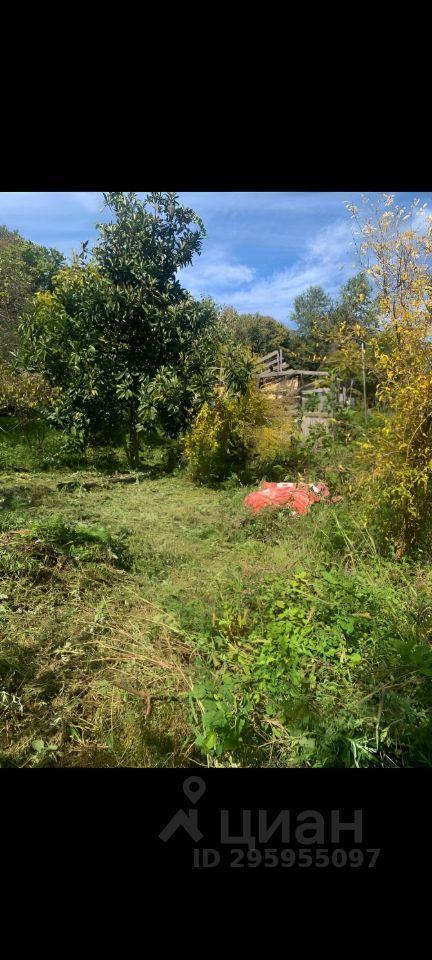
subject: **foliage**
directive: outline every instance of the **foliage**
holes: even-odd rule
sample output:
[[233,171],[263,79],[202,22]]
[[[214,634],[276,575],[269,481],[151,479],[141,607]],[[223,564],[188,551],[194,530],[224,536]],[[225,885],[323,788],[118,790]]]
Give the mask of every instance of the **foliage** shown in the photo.
[[[363,412],[340,406],[336,400],[337,382],[330,378],[324,382],[332,388],[327,402],[330,430],[325,429],[321,424],[311,430],[307,438],[302,435],[298,420],[288,417],[283,402],[274,398],[270,401],[264,392],[255,389],[251,381],[245,406],[238,395],[230,395],[225,386],[216,390],[213,402],[205,405],[187,433],[185,443],[185,457],[194,479],[209,482],[216,482],[232,475],[243,482],[262,479],[273,480],[305,480],[312,482],[320,478],[332,485],[336,477],[343,489],[353,481],[358,471],[360,446],[365,438],[365,426]],[[251,418],[248,406],[249,397],[253,397],[260,416]],[[315,394],[310,399],[311,410],[316,408],[317,398]]]
[[264,316],[258,313],[252,314],[240,314],[232,307],[226,307],[222,315],[227,327],[227,335],[235,342],[247,347],[258,357],[262,356],[282,346],[288,347],[291,343],[292,333],[286,326],[270,316]]
[[349,278],[340,290],[338,298],[332,309],[332,319],[335,326],[343,324],[345,328],[359,328],[366,339],[368,331],[372,333],[377,331],[379,307],[374,297],[371,284],[366,273],[363,271]]
[[52,278],[64,263],[64,257],[60,252],[52,248],[46,248],[24,239],[17,231],[11,231],[3,225],[0,229],[0,358],[8,359],[11,350],[18,346],[17,329],[19,319],[36,291],[51,289]]
[[367,395],[370,403],[374,402],[378,377],[374,348],[374,339],[379,330],[378,305],[372,294],[372,289],[366,273],[361,272],[348,280],[341,288],[338,299],[331,312],[331,327],[328,332],[328,354],[326,364],[330,371],[337,376],[348,389],[349,395],[360,396],[363,392],[363,364],[364,368]]
[[37,521],[32,524],[28,534],[31,542],[41,543],[57,550],[63,555],[73,559],[95,562],[102,560],[128,570],[131,565],[130,553],[124,536],[113,537],[104,529],[100,527],[90,527],[86,524],[81,523],[77,524],[66,520],[60,516],[52,515],[44,521]]
[[[352,441],[359,433],[353,411],[347,411],[346,438],[303,451],[301,469],[324,472],[333,492],[345,495],[342,505],[319,504],[298,521],[282,508],[251,517],[242,509],[245,489],[194,485],[183,472],[126,486],[112,485],[103,473],[94,489],[58,490],[58,480],[71,480],[71,471],[4,476],[0,520],[0,765],[5,766],[186,766],[205,761],[211,765],[320,766],[324,764],[414,766],[431,763],[429,640],[432,623],[432,581],[428,565],[380,560],[357,497],[352,496]],[[74,481],[98,480],[93,471],[76,471]]]
[[294,299],[294,307],[290,319],[295,325],[295,329],[300,338],[301,352],[301,359],[311,369],[317,369],[324,362],[328,347],[328,334],[332,327],[331,313],[332,309],[332,300],[320,286],[312,286]]
[[291,435],[288,449],[283,460],[285,474],[279,479],[315,482],[319,479],[325,482],[332,491],[350,498],[358,495],[358,482],[361,444],[364,440],[366,433],[363,415],[354,408],[337,407],[330,411],[330,429],[326,429],[322,424],[312,426],[306,438],[299,429],[294,429]]
[[[90,434],[127,429],[129,437],[128,455],[131,465],[137,465],[139,460],[139,411],[144,412],[143,393],[164,367],[170,371],[172,392],[172,377],[190,351],[191,344],[215,323],[215,312],[208,301],[198,306],[183,290],[177,278],[178,270],[190,263],[194,253],[199,253],[205,228],[193,211],[180,205],[174,194],[152,193],[142,202],[133,194],[105,193],[106,204],[113,213],[113,222],[98,225],[100,238],[93,250],[91,263],[87,263],[84,254],[55,277],[53,294],[39,294],[22,326],[28,357],[37,369],[43,370],[53,383],[62,387],[62,401],[52,417],[78,442],[85,443]],[[176,419],[181,423],[189,406],[187,397]]]
[[52,388],[45,378],[40,373],[32,373],[9,363],[0,361],[0,409],[1,415],[7,414],[14,417],[18,417],[22,423],[39,416],[47,415],[55,402],[58,391]]
[[138,415],[138,430],[149,439],[159,430],[166,437],[177,439],[184,433],[205,403],[211,403],[216,387],[226,389],[228,393],[242,395],[246,393],[250,385],[254,366],[252,355],[241,345],[227,341],[213,302],[209,300],[194,304],[195,312],[206,315],[204,330],[188,342],[178,364],[174,367],[162,366],[154,378],[142,382]]
[[254,363],[254,358],[251,350],[241,344],[229,341],[228,343],[223,344],[219,354],[220,358],[220,384],[225,387],[230,394],[243,396],[250,390],[253,381]]
[[196,741],[203,751],[244,763],[260,764],[269,753],[274,764],[293,766],[393,766],[432,763],[430,723],[432,656],[409,602],[387,582],[382,588],[361,570],[347,578],[343,570],[333,569],[300,570],[290,580],[273,578],[259,590],[253,609],[228,605],[222,615],[215,618],[211,636],[202,645],[200,675],[192,693],[202,707],[202,732]]
[[294,308],[291,315],[291,319],[296,325],[297,331],[302,335],[308,337],[315,334],[317,325],[323,322],[330,312],[332,307],[332,302],[330,298],[320,286],[311,286],[306,291],[295,298],[294,303]]
[[190,467],[192,477],[197,480],[213,483],[225,479],[234,472],[240,476],[246,470],[248,459],[252,454],[254,443],[254,428],[266,424],[266,402],[256,387],[252,384],[244,395],[232,395],[224,388],[217,388],[211,401],[203,405],[185,440],[185,458]]
[[[27,413],[23,415],[0,417],[0,470],[15,472],[47,472],[60,470],[67,468],[80,471],[85,470],[90,472],[89,480],[94,472],[104,475],[129,472],[127,453],[122,443],[94,443],[83,450],[78,444],[75,449],[71,444],[68,435],[52,427],[45,418],[36,415],[29,417]],[[148,476],[161,476],[171,472],[178,465],[180,457],[180,441],[155,433],[144,440],[141,445],[141,472]]]
[[[140,625],[139,679],[144,680],[143,624],[149,607],[137,604],[123,571],[132,569],[125,537],[108,533],[103,527],[74,523],[52,513],[48,519],[39,520],[26,530],[14,529],[0,536],[0,572],[2,591],[0,602],[0,766],[107,765],[154,765],[155,753],[161,763],[172,748],[173,735],[159,736],[151,717],[147,725],[147,738],[142,736],[140,710],[135,715],[127,703],[131,696],[117,689],[116,681],[122,679],[110,669],[113,654],[120,670],[124,662],[118,652],[120,639],[110,647],[111,631],[121,634],[127,616],[128,628]],[[15,528],[24,519],[11,516],[8,527]],[[136,662],[125,643],[125,652],[132,667]],[[177,706],[177,720],[173,719],[173,728],[182,729]],[[125,763],[125,743],[130,737],[130,752]],[[162,724],[167,721],[167,711],[161,705]],[[131,670],[131,682],[137,680]],[[113,721],[117,735],[113,739]]]
[[186,429],[203,404],[212,397],[215,383],[220,380],[220,359],[223,340],[218,313],[212,301],[208,299],[197,302],[190,300],[185,308],[188,314],[189,329],[183,340],[180,354],[176,363],[172,365],[163,364],[153,378],[148,377],[142,380],[138,413],[138,431],[149,438],[157,430],[167,437],[178,438]]
[[113,538],[105,530],[98,528],[90,528],[84,524],[76,524],[66,521],[63,517],[54,515],[45,520],[31,523],[28,529],[13,531],[9,537],[4,538],[4,542],[0,550],[0,573],[12,577],[20,577],[23,573],[31,579],[39,579],[50,567],[54,567],[68,558],[73,561],[97,563],[103,561],[128,570],[131,564],[131,558],[124,537]]
[[396,205],[391,195],[384,195],[383,200],[373,211],[362,216],[354,205],[349,206],[360,238],[362,255],[369,264],[368,272],[378,286],[381,329],[374,338],[373,344],[378,381],[377,396],[382,414],[380,423],[363,444],[365,467],[372,471],[372,483],[369,487],[376,522],[385,538],[398,544],[398,555],[424,545],[430,535],[429,502],[432,489],[432,347],[429,334],[432,303],[432,284],[430,270],[430,258],[432,251],[432,217],[421,217],[417,200],[409,211]]
[[300,368],[307,366],[313,370],[322,365],[331,370],[349,389],[350,395],[362,393],[362,374],[363,366],[361,344],[365,344],[365,366],[368,395],[372,401],[375,393],[377,375],[372,346],[373,337],[378,328],[378,307],[367,275],[363,270],[343,284],[336,300],[332,301],[321,287],[310,287],[295,299],[291,320],[296,323],[297,342],[293,344],[294,352],[291,360]]
[[87,443],[92,425],[94,434],[104,436],[118,428],[115,388],[111,359],[107,354],[107,283],[93,265],[83,265],[76,260],[71,266],[60,271],[54,279],[52,292],[36,294],[32,307],[23,318],[21,328],[24,344],[23,350],[28,366],[43,373],[50,383],[59,390],[59,400],[51,412],[51,422],[65,432],[72,446],[82,447]]
[[[344,284],[335,303],[316,287],[295,301],[299,333],[280,328],[271,318],[218,311],[210,300],[195,301],[180,288],[178,272],[200,248],[203,224],[171,194],[151,194],[142,205],[133,194],[107,194],[114,222],[100,227],[100,241],[89,263],[84,254],[41,284],[23,321],[25,372],[1,362],[0,406],[10,414],[0,422],[0,463],[5,469],[0,499],[0,766],[141,766],[207,764],[337,767],[432,765],[431,688],[432,579],[428,563],[432,541],[427,505],[432,488],[432,359],[429,335],[432,302],[430,280],[431,227],[385,198],[383,209],[363,223],[352,208],[366,270]],[[285,345],[295,366],[329,364],[334,391],[340,378],[359,390],[362,342],[365,346],[369,402],[376,400],[366,423],[360,411],[331,407],[331,432],[316,428],[306,439],[252,383],[253,353]],[[307,516],[296,518],[281,507],[252,516],[243,509],[243,483],[266,479],[324,480],[342,502],[316,504]],[[129,462],[137,466],[138,439],[150,462],[129,486],[115,485],[107,472],[126,467],[120,444],[127,429]],[[185,432],[184,449],[189,469],[165,476],[175,463]],[[378,300],[373,296],[368,279],[378,282]],[[46,428],[46,411],[60,431]],[[62,428],[71,447],[65,452]],[[66,464],[76,472],[59,473]]]
[[[172,515],[165,505],[162,521],[158,501],[159,484],[135,484],[126,491],[120,485],[87,494],[79,490],[72,493],[55,492],[58,475],[36,477],[21,478],[13,485],[17,509],[1,515],[7,535],[0,538],[0,555],[5,561],[0,576],[0,766],[157,766],[188,765],[191,747],[185,708],[182,704],[188,651],[177,635],[174,617],[151,604],[148,594],[159,592],[166,577],[176,573],[184,557],[184,543],[177,551],[172,529],[182,517],[182,498],[186,486],[185,513],[190,484],[162,480],[161,497],[174,500]],[[196,523],[192,524],[187,542],[192,556],[197,554]],[[34,751],[34,741],[57,745],[57,751]],[[136,691],[151,690],[151,715],[146,714],[146,695],[141,699]],[[134,551],[132,565],[118,552],[122,545]],[[124,528],[125,513],[137,535]]]

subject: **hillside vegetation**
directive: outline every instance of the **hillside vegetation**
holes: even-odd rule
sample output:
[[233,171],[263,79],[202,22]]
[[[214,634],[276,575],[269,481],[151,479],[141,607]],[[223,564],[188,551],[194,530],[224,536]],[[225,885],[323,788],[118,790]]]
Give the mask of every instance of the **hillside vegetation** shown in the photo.
[[[0,356],[0,767],[163,766],[399,767],[432,765],[432,533],[429,507],[432,490],[432,348],[430,335],[432,227],[414,229],[387,194],[380,209],[363,224],[355,207],[350,212],[362,236],[363,270],[346,283],[334,303],[316,286],[295,299],[295,333],[287,331],[284,345],[295,366],[329,370],[328,423],[303,437],[300,417],[285,418],[253,378],[254,352],[274,347],[281,331],[272,318],[237,314],[206,299],[195,301],[181,286],[177,275],[201,249],[205,225],[172,194],[151,194],[144,203],[132,194],[106,194],[113,222],[100,226],[100,238],[90,258],[85,251],[70,264],[4,229],[0,237],[1,319],[10,345]],[[243,501],[263,480],[324,481],[332,496],[299,517],[283,506],[252,514]],[[354,407],[339,406],[339,385],[358,401]]]

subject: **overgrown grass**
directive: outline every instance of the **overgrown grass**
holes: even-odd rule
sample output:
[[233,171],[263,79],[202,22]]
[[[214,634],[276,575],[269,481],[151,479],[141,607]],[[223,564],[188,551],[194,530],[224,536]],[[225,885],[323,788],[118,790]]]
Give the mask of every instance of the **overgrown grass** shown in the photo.
[[[295,519],[282,509],[251,516],[242,505],[247,490],[234,478],[216,490],[194,485],[183,472],[122,486],[110,484],[106,471],[92,466],[35,470],[30,473],[3,470],[0,486],[0,763],[4,766],[300,765],[305,766],[418,765],[431,763],[430,639],[432,626],[432,585],[429,567],[381,558],[351,490],[353,478],[348,444],[340,443],[337,459],[324,445],[307,464],[344,498],[341,504],[317,504],[306,517]],[[297,462],[288,476],[306,475],[306,462]],[[57,489],[58,482],[78,481],[75,489]],[[87,490],[81,485],[89,479],[101,484]]]
[[[402,570],[395,583],[395,571],[361,566],[348,574],[341,568],[302,570],[286,579],[269,577],[247,605],[228,604],[202,644],[202,671],[193,693],[203,704],[201,747],[251,765],[275,763],[284,766],[370,766],[431,765],[432,652],[429,646],[430,625],[419,617],[425,599],[417,583]],[[431,586],[428,582],[427,605],[429,609]]]

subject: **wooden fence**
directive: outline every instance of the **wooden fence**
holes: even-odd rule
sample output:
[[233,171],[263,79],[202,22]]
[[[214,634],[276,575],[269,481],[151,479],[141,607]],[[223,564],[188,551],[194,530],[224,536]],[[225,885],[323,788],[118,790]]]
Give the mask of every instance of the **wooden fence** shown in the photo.
[[316,371],[292,369],[289,365],[288,361],[284,359],[283,354],[284,348],[279,348],[258,359],[255,364],[255,374],[260,382],[271,379],[283,377],[310,377],[319,378],[328,376],[328,372],[320,370]]

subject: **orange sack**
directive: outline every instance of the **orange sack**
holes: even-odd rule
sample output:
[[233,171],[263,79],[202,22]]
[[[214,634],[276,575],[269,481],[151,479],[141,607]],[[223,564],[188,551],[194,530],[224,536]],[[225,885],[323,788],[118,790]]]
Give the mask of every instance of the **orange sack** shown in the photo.
[[294,513],[301,515],[308,513],[311,504],[330,497],[330,492],[325,484],[320,481],[316,483],[309,483],[271,482],[263,481],[260,490],[249,494],[244,500],[244,504],[249,507],[256,513],[266,507],[288,505]]

